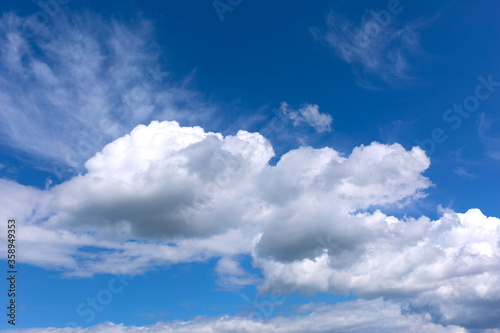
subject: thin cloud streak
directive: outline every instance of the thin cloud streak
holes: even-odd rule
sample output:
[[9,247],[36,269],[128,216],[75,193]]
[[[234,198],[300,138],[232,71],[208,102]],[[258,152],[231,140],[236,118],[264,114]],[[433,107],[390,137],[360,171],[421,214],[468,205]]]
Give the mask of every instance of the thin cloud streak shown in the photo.
[[27,39],[22,34],[23,18],[13,13],[5,13],[0,19],[0,40],[3,46],[0,52],[0,101],[0,133],[5,139],[6,144],[39,159],[39,168],[51,171],[51,165],[56,164],[65,169],[81,171],[84,162],[112,140],[128,132],[139,123],[148,123],[153,119],[166,120],[175,119],[189,123],[196,119],[203,121],[212,110],[202,103],[198,93],[185,87],[185,82],[174,83],[161,51],[154,39],[155,32],[150,21],[140,20],[132,26],[116,21],[108,21],[95,14],[67,14],[62,11],[43,29],[33,38]]
[[364,14],[359,24],[339,14],[331,12],[327,17],[327,29],[323,30],[312,27],[311,32],[317,40],[332,48],[340,59],[350,64],[357,81],[362,87],[371,89],[376,88],[382,83],[394,86],[414,81],[415,58],[425,58],[426,54],[421,48],[419,31],[429,25],[436,17],[427,20],[421,19],[401,25],[394,15],[384,22],[375,12],[368,12]]

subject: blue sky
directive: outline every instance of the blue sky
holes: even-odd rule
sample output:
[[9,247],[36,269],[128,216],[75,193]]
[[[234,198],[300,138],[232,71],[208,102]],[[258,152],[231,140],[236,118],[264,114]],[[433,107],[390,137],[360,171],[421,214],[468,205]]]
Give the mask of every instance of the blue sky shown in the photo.
[[[39,333],[50,327],[83,327],[65,332],[133,332],[140,326],[146,331],[195,332],[205,329],[214,332],[301,332],[312,327],[318,332],[399,332],[403,330],[442,332],[499,332],[500,209],[498,205],[500,138],[499,4],[495,1],[297,1],[141,1],[113,2],[55,1],[0,2],[0,188],[2,220],[14,217],[18,224],[18,313],[16,328]],[[3,319],[0,329],[14,328]],[[99,302],[92,311],[92,298]]]

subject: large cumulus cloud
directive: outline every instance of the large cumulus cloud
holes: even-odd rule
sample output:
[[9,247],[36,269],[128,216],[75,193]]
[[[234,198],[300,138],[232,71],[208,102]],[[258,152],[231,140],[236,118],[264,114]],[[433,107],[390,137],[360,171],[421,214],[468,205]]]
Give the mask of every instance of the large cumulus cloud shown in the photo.
[[[485,217],[478,209],[472,209],[463,215],[445,210],[441,219],[432,222],[427,218],[400,220],[377,211],[373,214],[358,214],[343,222],[353,225],[342,230],[352,238],[346,240],[344,234],[335,231],[330,235],[317,239],[317,249],[311,257],[291,261],[256,255],[255,259],[266,278],[261,290],[279,290],[283,292],[302,292],[329,291],[340,293],[351,292],[362,298],[382,297],[404,303],[408,312],[427,313],[436,322],[448,324],[459,324],[468,327],[482,328],[498,326],[500,296],[499,253],[500,219]],[[321,239],[329,240],[321,243]]]
[[48,225],[63,225],[105,227],[111,225],[128,229],[136,236],[170,238],[181,236],[205,236],[222,232],[227,229],[245,223],[241,216],[246,207],[253,205],[253,198],[247,195],[253,178],[274,154],[270,145],[261,135],[240,131],[237,135],[224,138],[219,134],[205,133],[202,128],[181,127],[175,122],[153,122],[148,126],[140,125],[127,135],[109,144],[85,165],[88,172],[54,188],[53,210],[59,212],[49,220]]
[[[220,258],[216,268],[218,276],[233,284],[255,284],[259,280],[244,271],[237,263],[237,255],[250,254],[263,275],[260,292],[311,293],[317,292],[352,293],[364,299],[385,298],[406,314],[423,316],[436,324],[459,325],[471,328],[498,327],[499,282],[499,219],[485,216],[476,208],[459,215],[451,210],[441,210],[441,218],[435,221],[424,216],[399,218],[382,213],[385,208],[404,205],[421,198],[432,184],[423,174],[430,165],[429,159],[418,146],[408,150],[398,144],[389,145],[378,143],[356,147],[348,157],[329,147],[318,149],[303,147],[285,153],[274,166],[268,163],[275,153],[268,141],[259,134],[239,131],[234,137],[208,132],[199,127],[181,127],[177,122],[153,122],[149,126],[139,125],[131,133],[111,142],[85,164],[87,172],[45,191],[20,187],[17,192],[39,203],[33,213],[25,217],[25,234],[20,240],[53,255],[43,261],[35,251],[26,253],[24,262],[62,268],[77,275],[99,273],[140,272],[159,265]],[[88,246],[103,250],[96,253],[85,251]]]

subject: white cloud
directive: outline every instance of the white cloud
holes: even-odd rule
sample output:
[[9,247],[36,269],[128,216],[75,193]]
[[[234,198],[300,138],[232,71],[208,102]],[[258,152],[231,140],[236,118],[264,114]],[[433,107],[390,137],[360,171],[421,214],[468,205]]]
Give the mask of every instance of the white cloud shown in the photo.
[[322,132],[331,131],[331,124],[333,120],[329,114],[321,113],[319,111],[319,105],[307,104],[297,110],[292,110],[286,102],[282,102],[279,111],[280,112],[293,121],[294,126],[298,126],[304,123],[309,125],[314,128],[318,132]]
[[[37,253],[26,254],[26,262],[78,271],[73,274],[83,274],[82,266],[90,274],[115,270],[113,260],[121,264],[131,260],[129,267],[146,270],[149,265],[177,262],[173,255],[182,260],[190,261],[215,256],[232,256],[243,253],[249,254],[260,232],[265,231],[258,248],[266,252],[266,240],[273,238],[274,230],[287,223],[286,214],[295,215],[297,219],[310,209],[317,210],[315,214],[329,214],[333,209],[345,214],[374,205],[384,205],[420,196],[420,192],[431,184],[421,173],[429,166],[429,160],[418,147],[409,152],[399,145],[388,146],[375,143],[369,146],[356,148],[347,159],[331,148],[315,149],[305,147],[286,153],[275,167],[267,164],[274,152],[267,140],[258,134],[239,131],[237,135],[224,137],[217,133],[206,133],[201,127],[181,127],[175,122],[155,122],[147,126],[139,125],[130,134],[113,141],[86,163],[87,172],[45,191],[31,189],[5,181],[6,186],[16,186],[17,201],[36,205],[33,213],[21,219],[26,224],[24,241],[33,249],[54,246],[49,251],[59,251],[60,255],[41,261]],[[190,242],[209,242],[225,235],[238,239],[240,246],[226,241],[220,250],[211,250],[207,244],[198,246]],[[147,246],[159,246],[163,255],[156,259],[132,259]],[[109,249],[89,260],[85,251],[78,257],[78,249],[87,246]],[[314,215],[305,216],[305,222],[314,219]],[[142,240],[138,242],[126,243],[129,239]],[[363,169],[363,165],[371,166],[369,172]],[[317,232],[326,226],[317,224]],[[291,255],[284,246],[284,256]],[[169,246],[167,242],[174,242],[177,246]],[[83,263],[77,266],[75,257]],[[35,193],[25,200],[30,191]],[[331,202],[336,202],[332,209]]]
[[231,289],[235,289],[242,286],[255,285],[259,283],[261,280],[254,275],[250,274],[241,267],[239,262],[236,258],[222,257],[217,263],[215,269],[218,274],[218,285]]
[[290,239],[290,233],[275,233],[269,242],[283,246],[309,244],[308,252],[302,250],[302,254],[310,254],[305,258],[279,258],[283,250],[278,247],[267,252],[267,257],[260,255],[258,251],[253,257],[264,274],[265,282],[261,287],[262,291],[302,292],[329,291],[339,293],[351,292],[362,298],[384,297],[384,299],[405,300],[410,303],[408,311],[427,313],[437,322],[445,324],[459,324],[468,327],[475,326],[496,327],[495,320],[500,314],[498,307],[500,303],[500,277],[498,273],[500,253],[500,218],[486,218],[478,209],[472,209],[464,214],[456,214],[451,211],[445,211],[442,218],[433,222],[427,218],[400,220],[377,211],[372,214],[359,214],[339,220],[331,219],[329,223],[334,225],[329,233],[328,247],[316,241],[317,251],[312,251],[313,241],[325,236],[323,229],[312,234],[302,227],[297,227],[297,219],[282,224],[281,229],[294,228],[295,239]]
[[[199,127],[181,127],[177,122],[154,122],[147,126],[139,125],[131,133],[111,142],[85,164],[87,172],[43,192],[6,181],[0,184],[14,192],[13,203],[7,203],[4,211],[22,214],[23,234],[19,238],[25,249],[22,262],[65,270],[65,274],[78,276],[107,273],[137,274],[157,266],[219,258],[216,270],[222,284],[237,286],[259,283],[261,291],[314,293],[318,291],[353,294],[366,299],[381,297],[395,302],[410,315],[421,314],[430,318],[434,323],[475,327],[495,327],[500,302],[499,247],[499,219],[485,217],[477,208],[461,214],[443,210],[441,219],[432,222],[428,217],[398,219],[380,211],[395,205],[403,206],[423,196],[432,183],[423,174],[431,162],[419,147],[407,150],[398,144],[387,145],[378,143],[356,147],[349,156],[343,156],[331,148],[316,149],[304,147],[285,153],[274,167],[268,164],[274,153],[268,141],[259,134],[240,131],[232,137],[206,131]],[[244,271],[238,262],[239,256],[253,255],[253,263],[264,273],[262,281]],[[34,203],[34,211],[17,202]]]
[[[397,15],[392,15],[387,11],[388,16],[378,16],[374,10],[364,14],[360,23],[358,24],[336,13],[329,13],[327,20],[328,28],[325,32],[318,29],[311,29],[315,38],[331,47],[342,60],[352,65],[352,69],[360,85],[369,88],[375,87],[376,80],[392,84],[397,84],[412,79],[411,73],[414,67],[413,58],[424,55],[420,45],[420,37],[418,31],[428,24],[433,20],[418,20],[401,26],[397,21]],[[404,7],[400,6],[399,11]]]
[[454,168],[453,170],[456,175],[466,178],[475,178],[475,176],[467,171],[466,168],[462,167],[456,167],[458,168]]
[[[175,122],[155,122],[148,126],[140,125],[127,135],[109,144],[85,164],[88,172],[54,188],[55,199],[52,208],[57,214],[49,219],[48,224],[54,226],[63,224],[77,227],[83,224],[94,227],[127,225],[134,236],[167,239],[186,236],[203,237],[240,225],[242,221],[242,210],[246,206],[251,207],[253,199],[245,195],[251,186],[253,176],[263,168],[274,153],[269,143],[261,135],[240,131],[237,135],[224,138],[220,134],[206,133],[200,127],[181,127]],[[202,209],[204,214],[198,214]]]
[[420,174],[429,166],[429,161],[421,149],[415,147],[409,152],[397,144],[389,146],[376,143],[356,148],[349,158],[344,158],[331,148],[315,149],[304,147],[285,154],[275,167],[266,164],[275,153],[267,140],[258,134],[239,131],[236,136],[224,136],[214,133],[205,133],[200,127],[181,127],[175,122],[152,122],[149,126],[139,125],[131,133],[112,142],[84,165],[89,171],[49,190],[54,197],[49,208],[54,212],[47,220],[45,226],[100,231],[119,229],[130,237],[165,239],[173,240],[179,237],[206,237],[233,228],[245,228],[254,232],[262,226],[277,226],[283,220],[283,207],[299,216],[310,200],[319,214],[330,213],[330,201],[336,202],[333,208],[345,214],[372,206],[394,203],[421,196],[420,191],[430,186],[429,180]]
[[[235,230],[202,239],[186,239],[173,242],[158,241],[140,242],[128,239],[116,240],[117,235],[111,235],[111,229],[107,234],[83,233],[77,233],[62,229],[52,230],[36,226],[27,226],[18,220],[19,234],[17,242],[24,250],[18,257],[18,261],[49,269],[61,270],[65,276],[89,277],[95,274],[105,273],[133,275],[158,267],[165,267],[178,263],[201,262],[216,257],[229,257],[248,253],[252,247],[252,241],[242,232]],[[221,269],[221,274],[225,274],[229,277],[241,278],[242,274],[235,276],[231,270],[226,272]],[[4,255],[6,250],[1,250]]]
[[[35,37],[27,39],[23,34],[23,24],[26,19],[11,13],[4,13],[0,20],[0,86],[2,106],[0,117],[0,132],[11,147],[21,150],[39,159],[39,167],[54,172],[54,165],[81,170],[83,163],[110,141],[127,133],[138,124],[157,119],[173,119],[189,121],[209,110],[199,102],[197,94],[171,82],[160,51],[153,38],[154,31],[150,22],[138,19],[136,25],[124,24],[117,21],[107,21],[94,14],[66,14],[60,11]],[[66,177],[58,174],[62,181]]]
[[[351,301],[333,305],[309,304],[300,308],[297,313],[287,317],[279,317],[264,321],[258,320],[259,316],[255,313],[245,316],[210,318],[200,318],[185,322],[178,321],[172,322],[159,322],[153,325],[143,327],[127,326],[120,324],[107,323],[87,328],[54,328],[16,329],[15,332],[26,333],[131,333],[139,332],[144,333],[156,332],[169,333],[197,333],[201,332],[216,333],[299,333],[307,332],[326,333],[334,332],[345,333],[398,333],[402,332],[417,333],[423,332],[444,333],[467,333],[465,329],[452,325],[445,327],[437,324],[433,324],[427,316],[419,314],[409,314],[403,315],[397,305],[377,299],[368,301],[362,300]],[[14,332],[14,330],[5,330],[6,333]]]
[[[372,144],[355,148],[348,157],[331,148],[316,149],[305,147],[286,152],[274,167],[268,163],[275,153],[269,142],[261,134],[242,131],[231,137],[205,131],[200,127],[182,127],[176,122],[149,121],[179,118],[188,121],[208,110],[198,102],[197,94],[166,82],[168,75],[160,65],[160,53],[151,37],[153,29],[147,20],[130,27],[89,14],[66,16],[62,12],[34,38],[27,40],[21,34],[23,18],[9,12],[0,18],[0,100],[2,104],[0,131],[11,146],[39,157],[74,167],[86,172],[44,191],[0,178],[0,210],[4,220],[15,217],[19,226],[20,262],[60,270],[66,275],[87,276],[99,273],[138,274],[158,266],[219,258],[215,270],[222,284],[238,286],[260,283],[260,291],[353,293],[366,299],[329,306],[309,305],[300,309],[307,314],[261,322],[247,317],[226,317],[159,324],[143,328],[106,324],[84,329],[32,329],[25,332],[235,332],[302,332],[313,328],[317,332],[423,332],[466,332],[461,326],[474,329],[498,328],[500,313],[499,218],[486,217],[476,208],[461,214],[445,210],[436,222],[424,217],[399,219],[381,212],[389,206],[403,206],[422,197],[432,184],[423,174],[431,162],[418,146],[408,151],[400,145]],[[351,63],[360,83],[369,86],[374,77],[389,83],[409,79],[412,66],[409,60],[421,51],[417,30],[427,23],[409,24],[403,27],[386,26],[362,45],[352,22],[335,15],[329,16],[329,31],[315,35],[331,44],[342,59]],[[298,126],[306,123],[319,132],[331,131],[332,117],[310,103],[295,111],[284,102],[280,109]],[[492,134],[496,124],[483,118],[479,129],[493,159],[497,156],[498,140]],[[252,254],[254,264],[263,272],[263,281],[243,270],[237,258]],[[374,25],[374,19],[366,16],[359,27],[363,32]]]
[[47,213],[45,208],[48,203],[50,196],[45,192],[36,188],[22,185],[10,180],[0,179],[0,218],[4,221],[11,218],[22,220],[30,220],[35,218],[35,215],[42,215]]

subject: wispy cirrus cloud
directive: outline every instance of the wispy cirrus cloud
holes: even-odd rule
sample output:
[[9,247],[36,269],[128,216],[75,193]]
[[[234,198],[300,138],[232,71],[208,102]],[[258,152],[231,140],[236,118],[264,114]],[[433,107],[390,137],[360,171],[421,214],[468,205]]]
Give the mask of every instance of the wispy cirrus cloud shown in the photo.
[[[263,322],[242,316],[163,323],[143,328],[106,324],[86,328],[46,329],[52,332],[192,332],[209,331],[304,332],[314,327],[315,331],[376,332],[426,331],[437,332],[466,332],[466,328],[497,328],[500,313],[499,218],[485,216],[478,208],[461,213],[441,209],[439,219],[388,216],[382,211],[420,199],[433,184],[424,174],[431,162],[420,147],[407,150],[399,144],[373,143],[356,147],[347,157],[332,148],[303,147],[285,152],[273,166],[269,163],[275,152],[272,146],[261,134],[242,131],[225,136],[163,119],[194,120],[210,112],[185,85],[170,83],[151,35],[153,30],[146,20],[132,27],[89,14],[61,17],[30,41],[21,36],[22,17],[6,13],[0,21],[0,38],[5,46],[0,52],[1,133],[11,147],[82,170],[78,176],[42,190],[0,179],[0,211],[4,220],[12,215],[19,219],[20,262],[60,270],[63,275],[79,277],[110,273],[136,274],[177,263],[218,260],[215,269],[221,285],[243,286],[256,285],[261,292],[304,293],[352,293],[364,299],[332,306],[306,305],[292,317],[279,317]],[[353,66],[360,83],[368,87],[377,79],[390,84],[411,79],[412,57],[421,51],[418,33],[420,25],[387,26],[363,45],[351,22],[338,16],[329,18],[329,31],[318,34]],[[331,131],[332,116],[319,112],[319,106],[308,104],[296,110],[284,104],[280,110],[297,126],[307,124],[320,132]],[[243,270],[240,260],[251,256],[253,266],[261,271],[262,279]],[[366,16],[359,29],[368,30],[376,19]]]
[[24,152],[40,160],[40,166],[50,170],[50,162],[75,170],[81,170],[84,162],[112,140],[128,132],[139,123],[148,123],[153,119],[175,119],[188,122],[208,110],[200,101],[197,91],[186,89],[183,82],[177,83],[172,80],[161,50],[155,41],[152,22],[139,18],[134,24],[124,24],[115,20],[106,20],[95,14],[89,13],[69,15],[61,10],[52,20],[52,24],[48,25],[32,38],[25,38],[22,28],[26,19],[13,13],[4,13],[0,19],[0,39],[2,46],[0,53],[0,134],[8,146]]
[[433,19],[426,20],[422,19],[402,24],[397,21],[396,15],[391,15],[387,10],[385,15],[374,11],[367,11],[359,23],[334,12],[329,13],[327,17],[327,29],[312,28],[311,31],[315,38],[333,49],[339,58],[350,64],[358,83],[362,86],[368,88],[375,88],[379,82],[394,85],[410,81],[414,78],[412,74],[415,68],[415,59],[426,55],[421,47],[419,31],[426,27]]
[[500,118],[493,116],[489,114],[482,113],[479,122],[478,126],[479,138],[486,148],[487,154],[491,159],[500,160],[500,135],[498,135],[500,127]]
[[467,169],[463,167],[458,167],[453,170],[455,174],[461,177],[463,177],[471,179],[475,178],[475,176],[467,171]]

